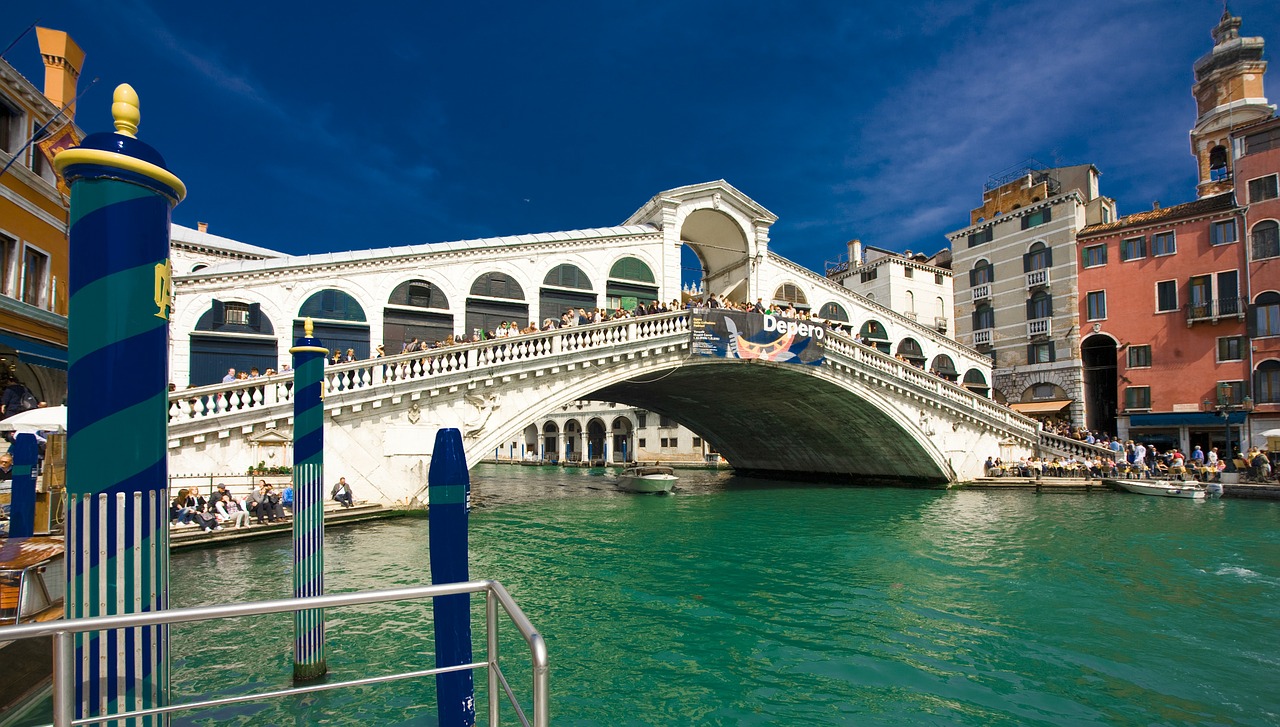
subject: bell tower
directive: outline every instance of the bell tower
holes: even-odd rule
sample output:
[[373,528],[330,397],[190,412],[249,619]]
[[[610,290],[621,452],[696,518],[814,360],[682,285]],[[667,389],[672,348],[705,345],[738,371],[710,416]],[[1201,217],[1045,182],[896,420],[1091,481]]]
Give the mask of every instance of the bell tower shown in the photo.
[[1235,129],[1272,116],[1276,107],[1268,104],[1264,91],[1263,80],[1267,64],[1263,59],[1264,41],[1262,37],[1240,37],[1241,18],[1232,16],[1224,4],[1224,12],[1218,24],[1211,32],[1214,43],[1212,50],[1195,62],[1193,92],[1197,106],[1197,121],[1190,133],[1192,152],[1198,163],[1198,196],[1202,197],[1228,191],[1232,188],[1232,157],[1228,135]]

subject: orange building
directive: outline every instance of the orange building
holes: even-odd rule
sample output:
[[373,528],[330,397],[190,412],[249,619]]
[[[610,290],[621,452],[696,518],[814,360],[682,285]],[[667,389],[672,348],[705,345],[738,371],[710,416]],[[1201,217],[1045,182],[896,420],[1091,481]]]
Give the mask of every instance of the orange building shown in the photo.
[[67,308],[68,304],[68,204],[50,163],[51,153],[64,146],[74,145],[79,133],[74,126],[74,98],[84,54],[67,33],[37,27],[39,46],[47,70],[43,92],[0,58],[0,166],[8,165],[0,178],[0,377],[16,377],[40,399],[61,404],[66,393]]

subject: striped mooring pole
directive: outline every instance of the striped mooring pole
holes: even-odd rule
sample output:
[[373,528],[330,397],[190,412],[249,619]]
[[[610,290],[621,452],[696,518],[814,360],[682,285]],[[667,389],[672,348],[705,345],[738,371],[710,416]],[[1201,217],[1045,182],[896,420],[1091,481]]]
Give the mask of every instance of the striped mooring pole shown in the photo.
[[[293,485],[294,489],[293,544],[293,585],[295,598],[324,595],[324,573],[323,408],[324,364],[329,352],[313,335],[313,322],[309,317],[304,323],[304,334],[290,350],[294,375]],[[294,681],[306,681],[322,677],[327,671],[325,653],[325,617],[323,609],[310,609],[294,612],[295,638]]]
[[[114,91],[112,111],[116,131],[90,134],[79,147],[63,150],[53,162],[70,186],[70,262],[66,554],[65,617],[78,618],[164,610],[169,606],[169,542],[167,488],[168,335],[172,298],[169,252],[171,210],[186,196],[185,185],[167,169],[161,154],[135,137],[140,116],[138,96],[129,85],[121,85]],[[147,626],[75,636],[76,718],[168,705],[170,688],[169,627]],[[168,716],[152,716],[130,721],[140,725],[166,725]]]
[[[429,554],[431,582],[437,584],[465,582],[469,580],[468,553],[468,519],[470,481],[460,429],[444,428],[437,431],[428,474],[428,500]],[[433,598],[433,621],[436,651],[436,668],[472,663],[472,636],[469,594],[464,593]],[[437,724],[441,727],[475,727],[474,677],[471,670],[436,674]]]

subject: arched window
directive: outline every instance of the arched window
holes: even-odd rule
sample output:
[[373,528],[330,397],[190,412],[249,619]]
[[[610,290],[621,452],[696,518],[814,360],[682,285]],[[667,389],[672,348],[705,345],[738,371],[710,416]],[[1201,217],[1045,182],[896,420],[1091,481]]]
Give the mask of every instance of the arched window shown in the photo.
[[989,390],[986,379],[981,370],[975,368],[968,370],[965,374],[963,381],[963,386],[977,394],[985,397],[989,397]]
[[915,299],[914,293],[911,291],[906,291],[906,312],[913,317],[916,314]]
[[340,290],[334,289],[325,289],[310,296],[301,306],[297,318],[315,318],[339,321],[362,322],[367,321],[361,305],[350,295]]
[[588,276],[579,268],[571,264],[562,264],[549,271],[542,285],[585,290],[591,290],[592,286]]
[[955,382],[959,375],[952,358],[945,354],[938,354],[932,361],[931,368],[935,373],[950,381]]
[[823,305],[819,312],[818,317],[823,319],[844,322],[849,322],[849,318],[847,313],[844,308],[835,302],[830,302]]
[[882,323],[873,319],[865,322],[860,329],[860,335],[865,340],[866,344],[875,347],[883,353],[888,354],[891,349],[891,344],[888,339],[887,331]]
[[1222,181],[1230,178],[1230,172],[1228,166],[1228,153],[1226,147],[1219,145],[1211,149],[1209,157],[1210,177],[1210,181]]
[[497,272],[490,272],[477,277],[470,290],[470,295],[517,300],[524,300],[523,290],[517,281],[509,275]]
[[1026,303],[1026,314],[1028,320],[1032,320],[1048,318],[1052,317],[1053,309],[1051,294],[1043,290],[1037,290]]
[[1251,234],[1253,260],[1280,257],[1280,224],[1273,220],[1266,220],[1255,225]]
[[206,263],[197,263],[192,266],[190,273],[198,272],[209,267]]
[[1268,360],[1258,364],[1254,374],[1254,387],[1255,399],[1257,403],[1280,403],[1280,361]]
[[261,310],[260,303],[214,300],[210,308],[201,315],[189,337],[190,372],[189,384],[199,386],[221,382],[229,367],[246,372],[255,367],[262,371],[280,366],[273,323]]
[[1251,307],[1251,314],[1249,318],[1249,337],[1280,336],[1280,293],[1269,291],[1256,296],[1255,303]]
[[905,338],[898,344],[896,353],[914,365],[923,367],[926,358],[919,343],[914,338]]
[[433,283],[423,280],[411,280],[402,283],[393,290],[388,299],[388,305],[395,305],[422,308],[431,308],[445,310],[449,309],[447,298],[441,289]]
[[994,308],[990,305],[986,303],[980,303],[975,308],[973,315],[973,323],[972,327],[975,331],[994,328]]
[[[635,257],[623,257],[612,265],[606,285],[605,298],[605,308],[634,310],[637,306],[656,301],[658,290],[653,272],[647,264]],[[683,246],[683,251],[691,250],[688,246]]]
[[590,280],[582,270],[572,264],[562,264],[553,269],[546,275],[539,297],[539,316],[542,320],[559,318],[570,308],[592,311],[598,306],[596,293],[593,292]]
[[614,263],[610,270],[609,277],[615,279],[637,281],[635,282],[655,283],[655,277],[647,264],[635,257],[624,257]]
[[980,285],[984,285],[993,282],[994,275],[994,271],[993,267],[989,261],[985,259],[980,259],[970,271],[970,286],[973,287]]
[[807,298],[802,290],[797,285],[788,282],[781,285],[775,292],[773,298],[773,303],[786,304],[790,304],[797,308],[808,308]]
[[1031,245],[1028,251],[1024,256],[1024,272],[1030,272],[1050,267],[1053,265],[1052,258],[1052,251],[1044,242],[1038,241]]

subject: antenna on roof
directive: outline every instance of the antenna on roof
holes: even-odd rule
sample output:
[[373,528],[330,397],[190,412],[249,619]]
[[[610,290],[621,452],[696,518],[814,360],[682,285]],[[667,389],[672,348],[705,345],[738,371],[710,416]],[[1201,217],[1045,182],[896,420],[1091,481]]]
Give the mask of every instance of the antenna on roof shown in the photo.
[[6,46],[4,50],[0,52],[0,59],[20,41],[36,26],[40,19],[37,19],[11,42]]

